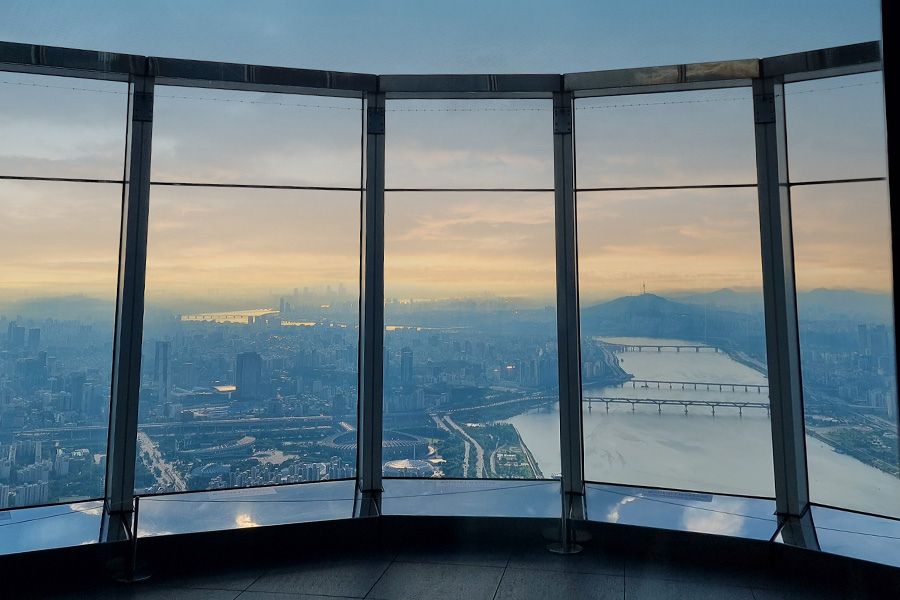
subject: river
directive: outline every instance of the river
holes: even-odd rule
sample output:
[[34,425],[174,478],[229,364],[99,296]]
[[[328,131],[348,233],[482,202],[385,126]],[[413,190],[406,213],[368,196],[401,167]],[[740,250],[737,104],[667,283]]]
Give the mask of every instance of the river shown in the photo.
[[[591,481],[772,497],[774,493],[771,424],[765,409],[745,408],[740,416],[736,408],[717,408],[715,415],[706,407],[689,407],[687,415],[681,406],[664,405],[659,413],[657,405],[628,405],[595,403],[592,408],[584,407],[585,477]],[[823,442],[807,437],[811,495],[816,502],[900,517],[900,480],[847,455],[840,454]],[[764,385],[768,382],[763,374],[730,358],[726,353],[658,351],[617,352],[622,367],[637,379],[717,382]],[[545,474],[559,473],[558,410],[536,410],[510,418]],[[611,397],[766,402],[766,392],[746,391],[691,390],[660,388],[632,388],[630,383],[625,386],[586,387],[584,397]],[[676,340],[651,340],[643,338],[607,338],[615,343],[690,344]]]

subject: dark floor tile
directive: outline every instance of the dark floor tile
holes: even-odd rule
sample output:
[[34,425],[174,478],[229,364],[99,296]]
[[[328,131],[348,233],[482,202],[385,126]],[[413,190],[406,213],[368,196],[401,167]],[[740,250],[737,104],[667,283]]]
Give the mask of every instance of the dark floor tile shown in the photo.
[[401,551],[396,557],[397,562],[430,563],[436,563],[479,566],[502,567],[506,566],[510,556],[510,550],[505,548],[482,547],[471,545],[446,548],[445,547],[429,548],[422,547]]
[[394,562],[366,598],[382,600],[416,600],[426,598],[430,600],[454,600],[462,598],[469,600],[492,600],[503,572],[502,568],[494,567],[448,564],[433,564]]
[[624,573],[626,577],[642,579],[656,579],[692,582],[702,582],[719,585],[741,587],[777,588],[781,587],[779,578],[775,578],[765,570],[713,565],[661,559],[629,559],[624,562]]
[[712,582],[674,580],[668,579],[654,579],[625,577],[625,600],[754,600],[751,588],[725,585]]
[[503,577],[496,598],[498,600],[563,600],[574,599],[597,600],[621,600],[624,592],[624,579],[620,576],[585,573],[550,571],[542,571],[508,568]]
[[509,568],[580,573],[601,574],[622,576],[624,572],[624,564],[622,559],[610,553],[600,553],[596,549],[586,548],[580,553],[568,555],[553,554],[544,547],[534,547],[514,552],[510,555]]
[[127,586],[108,586],[75,591],[66,594],[50,596],[39,595],[35,596],[22,595],[17,597],[22,599],[35,598],[41,598],[57,600],[234,600],[242,592],[233,590],[195,589],[179,588],[155,584],[141,583]]
[[287,593],[353,597],[360,598],[364,596],[384,572],[390,563],[386,560],[364,559],[346,559],[309,562],[290,566],[279,567],[265,573],[249,587],[249,591],[258,592],[283,592]]
[[246,591],[239,596],[237,600],[357,600],[349,597],[328,596],[274,592],[258,592]]
[[888,590],[872,591],[840,589],[827,589],[822,586],[811,586],[811,589],[780,590],[770,589],[752,589],[754,600],[850,600],[889,599],[893,600],[900,597],[900,589],[890,591]]
[[248,588],[265,571],[261,568],[251,569],[219,570],[211,572],[203,572],[196,574],[159,575],[159,583],[169,586],[176,587],[204,589],[233,590],[242,591]]

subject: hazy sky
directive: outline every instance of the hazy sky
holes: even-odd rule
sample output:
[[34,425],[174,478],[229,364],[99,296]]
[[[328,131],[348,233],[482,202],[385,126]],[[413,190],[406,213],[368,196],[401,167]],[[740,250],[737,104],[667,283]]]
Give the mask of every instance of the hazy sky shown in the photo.
[[[660,2],[636,2],[610,8],[597,3],[351,3],[236,3],[156,2],[151,9],[115,2],[49,3],[6,2],[0,9],[0,39],[186,57],[379,72],[490,71],[566,71],[757,56],[879,38],[877,2],[792,3],[699,2],[686,6]],[[354,290],[358,279],[359,193],[349,192],[229,190],[157,187],[152,192],[147,300],[233,296],[239,301],[301,287],[343,283]],[[153,180],[341,186],[360,186],[360,102],[353,100],[159,87],[155,114]],[[583,193],[579,196],[580,285],[587,301],[639,291],[642,284],[657,292],[760,286],[758,219],[754,189],[702,191]],[[488,294],[553,299],[553,193],[391,193],[386,200],[386,292],[389,297],[440,297]],[[579,187],[755,182],[755,154],[749,89],[584,100],[576,114]],[[388,109],[387,187],[552,187],[552,117],[548,101],[394,101]],[[114,297],[117,254],[119,188],[113,185],[0,181],[0,295],[10,298],[69,292]],[[126,100],[121,84],[0,74],[0,174],[121,178]],[[835,287],[886,290],[890,287],[890,253],[884,185],[803,188],[794,204],[800,288]],[[791,172],[794,180],[884,175],[884,155],[880,74],[795,85],[789,92]]]

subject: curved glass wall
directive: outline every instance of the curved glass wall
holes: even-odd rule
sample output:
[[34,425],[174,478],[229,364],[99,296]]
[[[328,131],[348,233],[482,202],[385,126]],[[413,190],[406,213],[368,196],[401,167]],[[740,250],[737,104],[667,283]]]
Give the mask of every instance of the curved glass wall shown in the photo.
[[[568,131],[564,91],[551,76],[381,79],[387,89],[384,116],[374,76],[224,69],[219,82],[194,80],[195,70],[159,80],[152,112],[128,112],[126,83],[4,73],[0,83],[0,521],[19,532],[29,520],[6,509],[52,504],[36,517],[70,524],[65,543],[89,541],[103,511],[94,500],[108,494],[106,457],[125,447],[114,414],[131,400],[126,391],[110,406],[110,390],[128,370],[114,360],[114,327],[143,330],[133,493],[143,498],[141,536],[360,516],[362,472],[373,446],[357,447],[364,436],[382,445],[380,515],[558,516],[564,451],[583,449],[586,519],[778,541],[786,454],[774,404],[802,408],[809,495],[829,549],[874,535],[871,518],[900,519],[897,398],[889,192],[886,181],[883,85],[872,52],[850,66],[866,73],[845,76],[847,65],[785,87],[787,156],[766,148],[760,132],[773,123],[746,63],[718,82],[696,76],[697,65],[639,72],[672,82],[648,89],[618,73],[578,74],[599,83],[574,94],[574,126]],[[127,118],[154,125],[148,183],[149,211],[142,321],[116,313],[116,285],[124,279],[123,193]],[[786,163],[793,252],[797,293],[768,265],[764,306],[762,256],[781,256],[764,228],[775,199],[756,173],[775,173],[773,158]],[[785,308],[769,297],[781,283],[798,309],[800,370],[767,361],[767,322]],[[559,423],[575,396],[560,398],[560,353],[556,342],[580,327],[581,436]],[[577,273],[580,320],[556,310],[565,268]],[[360,359],[374,348],[384,361],[369,395],[359,400]],[[384,268],[384,304],[360,303],[361,276],[375,273]],[[802,398],[778,399],[769,389],[769,378],[802,384]],[[571,199],[577,217],[577,257],[567,255],[566,208]],[[360,414],[382,416],[383,435],[360,436]],[[361,313],[372,318],[383,308],[384,332],[360,331]],[[360,273],[361,250],[374,242],[375,265]],[[384,231],[368,232],[362,225],[382,208]],[[6,544],[13,552],[50,545],[43,536],[31,544]],[[197,510],[197,522],[182,524],[185,507]],[[242,91],[190,88],[191,84],[236,87]],[[574,165],[565,157],[570,133],[574,136]]]

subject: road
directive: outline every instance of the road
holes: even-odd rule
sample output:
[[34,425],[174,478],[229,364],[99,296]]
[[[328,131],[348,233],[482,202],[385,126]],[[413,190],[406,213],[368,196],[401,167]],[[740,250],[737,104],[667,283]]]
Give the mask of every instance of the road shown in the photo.
[[485,474],[484,461],[484,450],[480,444],[460,427],[459,425],[455,423],[449,415],[445,415],[444,418],[445,422],[453,429],[457,431],[465,440],[475,448],[476,453],[475,476],[477,478],[484,478]]
[[185,480],[173,465],[164,459],[158,447],[144,431],[138,431],[137,438],[141,459],[156,479],[159,490],[172,491],[184,491],[188,488]]

